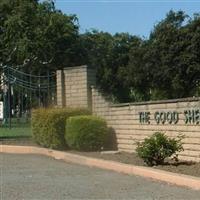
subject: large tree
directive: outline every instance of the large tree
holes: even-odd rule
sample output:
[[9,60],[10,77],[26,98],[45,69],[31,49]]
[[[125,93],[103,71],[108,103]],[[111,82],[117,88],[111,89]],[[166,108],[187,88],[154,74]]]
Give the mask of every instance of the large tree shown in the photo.
[[177,12],[170,11],[167,15],[167,17],[157,25],[152,33],[150,38],[151,46],[149,53],[151,58],[149,60],[152,66],[152,70],[151,71],[153,76],[152,85],[152,90],[161,93],[162,95],[156,98],[179,98],[191,96],[195,95],[195,92],[197,88],[197,81],[200,76],[200,65],[198,56],[199,54],[198,45],[199,47],[199,32],[197,26],[198,22],[200,18],[192,19],[188,21],[188,17],[185,13],[181,11]]
[[154,28],[148,40],[144,41],[144,44],[137,48],[131,50],[130,57],[128,78],[134,80],[129,84],[137,91],[135,91],[139,100],[148,100],[178,98],[193,96],[198,94],[200,71],[199,46],[200,48],[200,34],[199,27],[200,19],[198,15],[191,19],[182,11],[176,12],[170,11],[167,15],[165,19],[158,23]]
[[27,66],[27,70],[39,71],[44,71],[47,69],[54,70],[64,65],[71,66],[75,65],[75,59],[76,43],[78,39],[78,22],[75,15],[66,15],[55,9],[54,2],[52,1],[44,1],[40,3],[36,0],[1,0],[0,5],[0,61],[2,65],[16,66],[21,65]]
[[140,43],[140,39],[127,33],[118,33],[114,35],[105,32],[101,32],[94,30],[81,35],[82,47],[84,54],[84,62],[97,69],[97,83],[100,88],[106,93],[111,95],[116,101],[130,101],[130,89],[125,79],[125,74],[127,70],[127,65],[129,61],[129,52],[132,47],[136,46]]

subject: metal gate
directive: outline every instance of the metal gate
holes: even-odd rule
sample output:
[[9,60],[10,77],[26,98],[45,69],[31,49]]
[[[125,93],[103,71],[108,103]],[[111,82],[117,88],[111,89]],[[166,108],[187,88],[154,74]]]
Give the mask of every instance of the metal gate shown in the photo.
[[40,73],[37,75],[25,72],[18,67],[12,68],[14,67],[4,66],[0,72],[0,137],[6,137],[10,134],[15,136],[19,135],[26,135],[30,134],[31,113],[32,109],[42,107],[46,107],[55,105],[56,98],[56,74],[51,74],[48,72],[41,74]]

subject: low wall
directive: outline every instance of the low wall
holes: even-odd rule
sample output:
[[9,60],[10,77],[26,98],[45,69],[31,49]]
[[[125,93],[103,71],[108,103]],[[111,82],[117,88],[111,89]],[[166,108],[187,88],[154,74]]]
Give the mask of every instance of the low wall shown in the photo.
[[183,141],[185,151],[180,154],[180,158],[186,160],[200,161],[200,98],[193,98],[161,101],[125,104],[113,104],[106,99],[96,88],[90,86],[95,85],[95,71],[85,66],[81,66],[79,67],[67,68],[62,71],[57,71],[57,104],[61,107],[67,106],[72,107],[86,107],[91,109],[93,113],[106,119],[108,126],[112,127],[116,133],[118,148],[121,151],[125,151],[134,152],[136,147],[136,143],[153,134],[154,132],[159,131],[166,133],[169,137],[174,137],[180,134],[186,135]]
[[180,153],[179,158],[186,160],[200,161],[200,99],[197,98],[162,101],[140,103],[120,104],[113,104],[108,102],[101,94],[98,90],[93,87],[92,90],[92,103],[93,113],[106,119],[109,126],[114,129],[117,137],[118,149],[121,151],[125,151],[134,152],[136,147],[136,143],[153,134],[154,132],[159,131],[166,133],[169,137],[174,137],[182,133],[185,137],[183,141],[184,143],[184,152]]

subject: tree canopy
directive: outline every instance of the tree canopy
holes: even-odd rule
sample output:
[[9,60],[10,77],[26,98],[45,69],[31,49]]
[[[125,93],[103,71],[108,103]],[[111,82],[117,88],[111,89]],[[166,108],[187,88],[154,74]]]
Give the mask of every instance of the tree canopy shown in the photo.
[[142,40],[139,46],[135,45],[132,47],[129,53],[129,61],[126,67],[126,73],[123,75],[124,79],[130,90],[129,97],[134,101],[156,100],[161,99],[183,98],[187,97],[198,96],[200,95],[200,28],[200,16],[196,14],[193,18],[191,18],[181,11],[177,12],[170,11],[167,15],[165,19],[158,23],[154,28],[150,35],[149,39]]
[[0,62],[4,65],[10,65],[12,66],[23,65],[27,66],[27,70],[39,71],[39,70],[43,71],[47,68],[55,70],[65,64],[72,65],[74,61],[74,48],[78,35],[78,22],[75,15],[66,15],[55,9],[53,1],[45,1],[41,4],[36,0],[2,0],[0,3],[0,51],[1,58]]
[[54,71],[61,68],[86,64],[97,69],[97,83],[99,88],[115,100],[120,102],[137,101],[177,98],[196,96],[200,96],[200,15],[196,14],[191,18],[182,11],[175,12],[170,10],[164,19],[155,25],[149,37],[150,38],[143,38],[126,33],[117,33],[113,35],[109,33],[96,30],[92,30],[80,34],[78,19],[76,15],[67,15],[56,9],[53,0],[48,0],[41,2],[37,0],[1,0],[0,5],[0,66],[8,65],[13,67],[20,66],[22,70],[37,74],[40,73],[46,73],[47,70]]

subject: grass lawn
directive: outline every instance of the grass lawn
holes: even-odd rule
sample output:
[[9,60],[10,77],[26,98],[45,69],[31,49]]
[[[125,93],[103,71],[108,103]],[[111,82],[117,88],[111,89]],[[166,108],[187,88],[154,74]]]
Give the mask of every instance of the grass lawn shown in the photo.
[[11,128],[10,130],[8,123],[5,125],[0,124],[0,139],[3,138],[14,138],[27,137],[31,137],[31,128],[30,121],[28,122],[24,119],[20,119],[20,121],[17,121],[17,119],[13,118],[12,117]]
[[16,138],[20,137],[18,138],[23,137],[31,137],[31,128],[29,127],[15,127],[10,129],[8,128],[1,128],[0,126],[0,138]]

